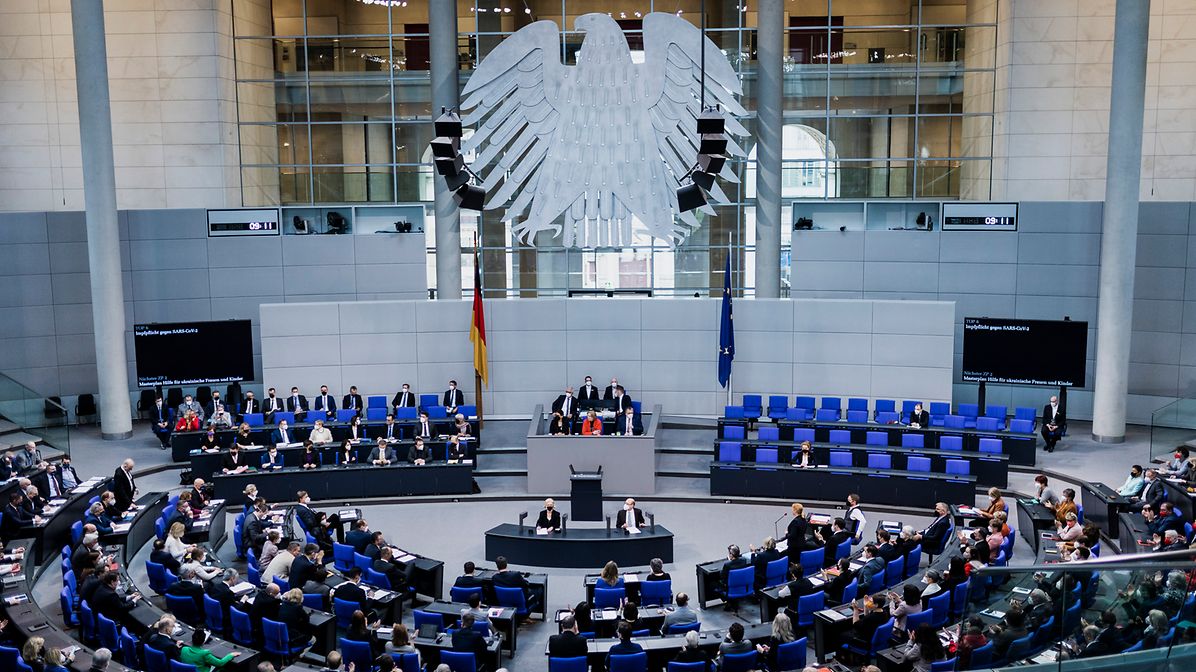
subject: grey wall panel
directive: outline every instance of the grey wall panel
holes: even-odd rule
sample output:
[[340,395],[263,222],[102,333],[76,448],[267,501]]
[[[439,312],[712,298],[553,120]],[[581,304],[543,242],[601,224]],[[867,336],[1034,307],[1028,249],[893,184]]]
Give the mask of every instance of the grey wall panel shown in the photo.
[[873,261],[864,266],[864,290],[869,291],[892,291],[896,289],[919,292],[938,292],[938,270],[937,263],[921,262],[889,262]]
[[314,335],[266,337],[262,339],[263,358],[271,368],[284,367],[301,367],[307,365],[315,367],[330,366],[337,366],[341,364],[340,336],[335,333],[328,335]]
[[1174,364],[1178,362],[1183,363],[1180,350],[1181,335],[1177,333],[1136,331],[1132,333],[1130,356],[1130,362],[1137,362],[1159,364]]
[[218,298],[245,298],[276,297],[281,295],[281,269],[249,265],[244,267],[214,269],[208,270],[209,297]]
[[793,256],[796,264],[806,260],[841,261],[858,261],[864,259],[865,233],[860,231],[837,232],[817,231],[794,231],[792,237]]
[[[871,368],[871,393],[874,398],[888,398],[903,399],[915,396],[926,402],[935,401],[949,401],[951,390],[951,370],[919,367],[875,366]],[[926,390],[924,394],[910,394],[910,390]]]
[[296,294],[289,294],[283,298],[286,303],[336,303],[355,300],[357,296],[356,293],[318,293],[307,292]]
[[939,293],[940,300],[955,302],[955,322],[960,325],[965,317],[979,317],[986,316],[1015,315],[1016,297],[1009,295],[981,294],[961,294]]
[[793,331],[804,332],[849,333],[872,333],[872,302],[866,301],[822,300],[794,300],[790,309],[793,315]]
[[942,302],[874,302],[873,307],[873,332],[879,334],[952,334],[954,322],[954,305]]
[[[699,331],[719,330],[721,323],[721,300],[713,302],[700,299],[655,299],[641,311],[641,329],[645,331],[656,330],[685,330]],[[737,305],[733,302],[733,318],[738,323],[742,316],[738,315],[739,306],[749,304],[753,302],[742,301]]]
[[168,322],[174,322],[211,319],[211,300],[206,298],[200,299],[181,298],[176,300],[138,301],[133,302],[133,316],[135,323]]
[[1187,223],[1190,216],[1191,204],[1184,202],[1166,202],[1144,201],[1139,204],[1139,234],[1167,234],[1188,235]]
[[1018,256],[1018,242],[1019,234],[1015,232],[983,232],[961,231],[943,231],[939,237],[939,262],[966,263],[974,262],[983,263],[1016,263]]
[[471,302],[463,301],[417,301],[411,303],[415,307],[416,329],[421,332],[452,331],[467,329],[471,323],[472,306]]
[[1033,295],[1095,297],[1098,295],[1097,288],[1098,266],[1059,266],[1046,264],[1040,265],[1019,264],[1017,272],[1017,295]]
[[413,334],[415,320],[414,311],[403,305],[386,302],[347,302],[338,304],[340,334]]
[[[261,304],[259,309],[262,338],[266,339],[272,337],[293,335],[320,334],[330,331],[312,323],[305,311],[297,306],[277,303],[273,304]],[[266,365],[273,365],[269,361]]]
[[1095,265],[1099,263],[1100,247],[1100,233],[1021,233],[1018,240],[1019,244],[1018,261],[1023,264],[1071,265]]
[[0,265],[0,276],[9,276],[43,274],[51,270],[48,243],[33,243],[31,244],[8,244],[0,245],[0,258],[4,259],[4,263]]
[[914,235],[908,231],[867,231],[865,237],[864,260],[870,262],[877,261],[892,262],[896,261],[937,262],[940,254],[939,233],[935,231]]
[[1187,264],[1187,251],[1189,239],[1186,232],[1182,235],[1162,235],[1140,234],[1137,238],[1136,254],[1138,267],[1166,267],[1185,268]]
[[842,262],[795,258],[791,270],[793,292],[798,295],[805,290],[823,290],[861,292],[863,288],[863,262],[846,261]]
[[898,335],[879,334],[871,336],[872,365],[931,367],[946,368],[947,362],[941,353],[953,347],[954,337],[945,335]]
[[[73,242],[50,243],[48,248],[50,261],[49,270],[54,273],[87,273],[89,269],[87,246],[86,241],[77,241]],[[127,271],[128,269],[122,262],[122,268]]]
[[[719,334],[715,331],[669,331],[662,330],[649,333],[641,331],[641,355],[644,360],[677,361],[689,361],[693,362],[714,361],[719,347]],[[736,332],[738,350],[738,340],[743,332]]]
[[[208,264],[210,268],[277,267],[282,266],[282,237],[265,237],[261,238],[247,237],[207,238],[207,248]],[[281,284],[281,271],[275,270],[275,282]]]
[[378,263],[380,264],[358,264],[353,267],[354,273],[354,282],[350,285],[338,288],[339,290],[356,292],[359,296],[368,293],[375,293],[400,288],[407,288],[409,292],[418,297],[426,296],[424,288],[413,288],[413,279],[419,279],[422,286],[424,267],[418,267],[418,273],[412,273],[412,265],[403,264]]
[[125,211],[127,224],[127,233],[123,236],[130,240],[207,238],[207,218],[206,211],[202,209],[169,209],[167,210],[143,210]]
[[288,298],[315,295],[342,294],[355,298],[356,281],[354,269],[351,263],[347,265],[323,265],[289,266],[283,267],[283,291]]
[[[727,403],[727,397],[725,392],[691,392],[671,390],[665,391],[652,391],[646,396],[650,398],[651,405],[660,404],[668,415],[682,415],[686,414],[699,415],[709,415],[710,408],[722,409]],[[739,395],[735,395],[737,401]]]
[[[561,393],[568,382],[562,380],[562,367],[559,361],[526,361],[522,362],[489,362],[488,366],[490,387],[497,390],[511,390],[522,389],[530,391],[538,390],[547,391],[554,398]],[[472,361],[465,367],[471,375],[456,378],[461,388],[468,393],[473,391]]]
[[19,383],[46,396],[58,396],[62,394],[59,377],[59,368],[55,365],[43,367],[6,369],[4,373]]
[[793,367],[793,378],[795,382],[795,389],[814,394],[832,396],[869,396],[872,385],[872,367],[867,364],[839,364],[795,363]]
[[468,338],[468,334],[462,330],[451,332],[421,332],[417,334],[417,361],[422,363],[427,362],[459,362],[463,363],[468,362],[472,366],[473,359],[472,346]]
[[[1093,297],[1031,296],[1021,295],[1016,298],[1017,303],[1014,317],[1030,319],[1058,320],[1067,317],[1079,321],[1088,321],[1091,325],[1095,325],[1097,315],[1098,299]],[[992,313],[988,316],[998,316]]]
[[45,212],[47,240],[51,243],[60,242],[86,242],[86,229],[85,214],[79,210],[74,212]]
[[0,309],[0,338],[17,338],[41,336],[51,336],[55,334],[54,311],[51,306],[25,306],[4,308]]
[[640,301],[633,299],[621,299],[614,301],[588,300],[584,301],[567,301],[565,309],[566,323],[571,331],[580,331],[617,330],[633,332],[641,329],[641,318]]
[[[59,378],[59,391],[61,395],[77,395],[87,393],[93,393],[98,387],[97,372],[94,364],[86,364],[82,365],[58,366]],[[73,414],[73,408],[68,410]]]
[[153,239],[151,240],[134,240],[129,242],[131,263],[130,270],[154,270],[166,268],[175,269],[208,269],[207,245],[170,239]]
[[[738,329],[735,334],[736,353],[735,362],[779,362],[792,361],[792,352],[797,334],[792,332],[787,333],[777,332],[761,332]],[[714,350],[709,360],[714,360]]]
[[206,274],[198,274],[192,271],[160,270],[156,271],[132,271],[133,295],[128,297],[137,301],[171,300],[178,299],[192,299],[198,297],[207,297],[209,289]]
[[1013,264],[957,263],[944,261],[939,264],[939,275],[938,286],[941,292],[1001,295],[1011,296],[1015,295],[1017,266]]
[[565,331],[530,331],[524,332],[492,331],[487,328],[487,350],[490,362],[515,362],[526,361],[529,353],[538,353],[543,360],[563,361],[570,346],[569,341],[577,336]]
[[[524,331],[531,325],[539,329],[554,330],[565,329],[565,299],[528,299],[517,302],[499,301],[485,301],[485,314],[487,331]],[[470,321],[472,313],[471,305],[465,319]]]
[[[769,394],[778,394],[804,389],[795,384],[794,365],[783,361],[771,363],[765,362],[738,362],[734,364],[732,384],[737,400],[742,393]],[[709,385],[711,389],[717,389],[717,370],[712,368]]]
[[1136,331],[1156,331],[1177,332],[1181,330],[1183,314],[1183,302],[1159,300],[1135,299],[1133,309],[1132,328]]
[[421,362],[417,366],[416,380],[412,381],[413,389],[422,394],[437,394],[440,398],[446,389],[449,380],[457,380],[461,388],[466,394],[468,399],[473,399],[474,377],[472,362],[443,363],[439,362]]
[[371,363],[386,364],[413,364],[417,361],[416,354],[416,334],[398,334],[382,333],[380,334],[341,334],[339,344],[342,364],[347,365],[353,364],[366,365]]
[[1150,364],[1131,362],[1128,375],[1128,386],[1130,391],[1136,394],[1167,396],[1175,397],[1178,393],[1179,367],[1173,364]]
[[301,394],[308,398],[309,404],[313,395],[318,394],[320,385],[325,384],[332,386],[337,385],[342,375],[340,366],[305,366],[270,368],[264,366],[263,373],[266,387],[276,387],[278,396],[284,398],[288,397],[292,386],[299,388]]
[[[66,305],[54,305],[52,313],[53,324],[57,334],[72,334],[85,333],[90,334],[94,332],[92,312],[90,303],[86,304]],[[131,304],[126,303],[126,316],[131,315]],[[0,316],[4,312],[0,310]]]
[[859,298],[872,300],[891,301],[934,301],[939,300],[940,295],[936,292],[891,291],[864,291]]
[[51,276],[47,274],[12,276],[0,283],[0,307],[30,306],[41,305],[52,305],[54,301],[51,289]]
[[354,261],[354,249],[353,236],[325,235],[311,235],[301,236],[282,236],[284,266],[352,265]]
[[75,304],[90,303],[91,292],[90,277],[87,272],[81,273],[56,273],[50,277],[50,284],[55,302],[61,304]]
[[[77,334],[75,335],[57,335],[54,349],[57,353],[57,362],[59,366],[95,364],[96,360],[95,351],[95,342],[92,334]],[[54,357],[47,352],[45,356],[52,361]]]
[[791,361],[798,363],[815,363],[846,364],[872,361],[874,354],[871,334],[851,333],[794,332],[791,337]]
[[47,226],[47,213],[41,212],[8,212],[0,215],[0,245],[19,243],[44,243],[48,241]]
[[1184,296],[1186,268],[1140,267],[1136,269],[1134,284],[1134,297],[1144,299],[1158,299],[1183,300]]
[[[610,321],[598,328],[590,327],[579,329],[574,328],[571,321],[566,353],[567,359],[616,360],[621,359],[640,360],[640,339],[633,337],[636,331],[611,328]],[[632,306],[638,315],[639,306]],[[632,302],[624,301],[625,305]],[[555,351],[549,351],[558,356]]]
[[[794,307],[799,301],[770,300],[764,299],[748,301],[743,300],[733,303],[733,320],[736,326],[737,335],[740,330],[792,332],[795,328]],[[721,329],[721,313],[719,312],[719,321],[706,328]]]
[[1019,232],[1029,232],[1100,233],[1103,203],[1094,201],[1067,202],[1043,201],[1041,202],[1023,202],[1019,204]]
[[394,234],[360,235],[347,236],[353,243],[356,264],[424,263],[427,253],[423,236]]
[[692,390],[709,389],[713,387],[711,383],[717,379],[717,363],[712,360],[704,363],[693,363],[682,365],[672,362],[666,362],[644,361],[641,366],[641,373],[644,388],[667,390]]
[[[18,337],[6,338],[0,348],[0,370],[7,372],[14,369],[25,368],[29,362],[37,362],[46,367],[54,367],[59,365],[55,347],[48,347],[46,337]],[[91,349],[94,362],[94,345]],[[89,334],[85,338],[92,338]]]
[[341,384],[337,392],[340,397],[346,394],[349,386],[356,385],[363,397],[370,395],[386,395],[388,405],[394,394],[400,390],[403,383],[407,382],[418,395],[419,391],[415,386],[417,366],[408,362],[407,364],[361,364],[345,365],[341,367]]

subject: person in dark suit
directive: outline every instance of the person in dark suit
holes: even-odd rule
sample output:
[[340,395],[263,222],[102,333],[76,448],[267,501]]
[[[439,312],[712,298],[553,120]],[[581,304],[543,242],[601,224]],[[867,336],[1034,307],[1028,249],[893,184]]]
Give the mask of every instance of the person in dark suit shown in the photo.
[[168,531],[175,523],[181,523],[188,534],[191,530],[193,525],[194,519],[189,503],[181,499],[175,504],[175,510],[172,511],[166,522],[165,526]]
[[373,570],[386,575],[392,589],[402,591],[409,582],[414,566],[398,562],[394,557],[390,546],[385,545],[378,548],[378,555],[373,561],[372,566]]
[[553,411],[548,430],[549,435],[558,436],[572,434],[571,422],[567,421],[559,411]]
[[419,419],[414,429],[414,434],[416,438],[420,438],[427,439],[432,437],[432,434],[435,429],[433,424],[432,424],[426,411],[419,412]]
[[632,634],[632,630],[630,625],[626,623],[619,623],[617,631],[620,642],[610,647],[607,657],[607,669],[609,669],[611,656],[633,654],[643,651],[642,645],[631,641]]
[[618,416],[616,427],[616,433],[623,436],[642,435],[644,431],[640,417],[635,415],[633,407],[628,405],[623,413]]
[[547,498],[544,503],[544,508],[539,515],[536,524],[536,529],[546,529],[554,531],[560,531],[562,523],[561,514],[555,510],[555,501],[551,498]]
[[289,590],[283,595],[278,612],[278,621],[284,623],[288,626],[289,641],[290,646],[295,647],[308,643],[312,638],[312,629],[309,616],[302,606],[303,593],[301,589],[296,587]]
[[329,394],[328,388],[325,384],[320,387],[320,395],[314,398],[313,402],[312,411],[313,411],[311,421],[315,419],[327,420],[335,417],[336,407],[335,397]]
[[155,539],[153,543],[149,561],[155,563],[160,564],[176,575],[179,575],[181,564],[171,553],[165,550],[165,541],[161,539]]
[[112,520],[105,514],[102,503],[96,502],[89,509],[84,518],[84,523],[95,526],[97,533],[101,535],[107,535],[113,533]]
[[195,478],[192,484],[192,488],[187,492],[191,492],[191,505],[194,510],[201,510],[207,506],[208,498],[205,492],[205,482],[200,478]]
[[362,571],[360,567],[353,567],[345,573],[346,581],[336,586],[334,598],[356,603],[361,611],[366,614],[368,620],[373,620],[372,610],[370,609],[368,595],[360,586]]
[[487,652],[487,645],[484,637],[477,631],[473,627],[475,620],[474,614],[467,612],[461,615],[461,627],[453,632],[451,641],[453,651],[470,652],[474,653],[477,669],[482,670],[486,668],[485,663],[488,659]]
[[351,386],[348,394],[344,395],[341,406],[342,410],[354,410],[359,417],[363,413],[363,401],[362,397],[358,392],[356,386]]
[[271,582],[258,591],[250,608],[249,614],[254,624],[255,632],[260,632],[262,619],[278,620],[281,603],[279,586]]
[[285,410],[285,402],[276,396],[274,387],[270,387],[267,392],[267,398],[263,401],[264,422],[272,425],[274,421],[274,414]]
[[1062,437],[1066,429],[1065,411],[1060,404],[1057,396],[1051,396],[1048,404],[1044,406],[1042,417],[1042,423],[1041,433],[1046,444],[1045,448],[1047,452],[1053,452],[1057,443]]
[[321,552],[318,544],[310,543],[304,546],[303,553],[293,559],[288,576],[290,585],[299,588],[308,593],[322,592],[326,595],[329,590],[326,585],[322,591],[312,589],[322,584],[323,580],[326,576],[326,572],[323,568]]
[[791,512],[786,534],[781,540],[787,541],[787,552],[791,563],[800,563],[800,552],[819,547],[808,538],[809,523],[804,513],[804,507],[801,503],[793,502],[791,506]]
[[785,557],[776,549],[776,540],[771,536],[764,539],[760,548],[748,547],[753,553],[751,561],[755,569],[755,586],[757,590],[761,589],[765,586],[768,563]]
[[178,581],[171,584],[166,591],[166,595],[191,598],[196,605],[197,613],[203,614],[204,605],[203,600],[205,593],[203,585],[197,577],[194,568],[189,567],[180,572]]
[[858,579],[855,571],[851,569],[851,563],[849,558],[841,558],[836,565],[838,575],[832,575],[823,570],[822,577],[825,581],[822,587],[827,599],[837,603],[842,602],[844,588],[852,581]]
[[408,452],[407,461],[416,465],[423,465],[432,460],[432,457],[429,448],[425,446],[423,439],[417,437],[414,443]]
[[1144,473],[1144,484],[1141,492],[1139,496],[1135,498],[1129,498],[1133,501],[1137,501],[1144,505],[1150,505],[1153,510],[1158,511],[1161,504],[1166,499],[1166,495],[1163,484],[1159,478],[1157,470],[1149,467]]
[[183,643],[173,640],[173,633],[177,620],[169,614],[164,614],[153,626],[148,636],[144,641],[145,645],[163,654],[168,660],[179,660],[179,653]]
[[369,529],[368,522],[364,519],[359,519],[353,523],[353,527],[345,536],[345,544],[352,546],[356,553],[363,553],[365,547],[371,543],[371,534]]
[[237,570],[233,568],[227,568],[223,572],[219,581],[214,580],[208,584],[207,595],[220,603],[225,617],[227,617],[229,608],[240,599],[237,596],[232,590],[232,586],[239,583],[239,574]]
[[935,505],[936,518],[927,528],[915,535],[914,539],[922,544],[923,552],[928,553],[943,547],[944,540],[951,526],[949,515],[950,511],[947,504],[940,502]]
[[852,618],[853,624],[851,632],[851,640],[858,648],[871,649],[871,641],[876,629],[888,621],[889,617],[886,607],[886,595],[878,594],[872,598],[872,607],[868,607],[866,602],[862,606],[859,601],[852,602]]
[[825,536],[822,530],[815,530],[815,537],[823,544],[824,556],[823,567],[827,567],[831,566],[835,563],[838,546],[851,539],[851,533],[846,530],[846,521],[840,517],[836,517],[831,525],[830,536]]
[[598,388],[593,385],[591,376],[586,376],[583,385],[579,388],[577,397],[579,402],[588,406],[594,402],[600,401],[601,397]]
[[204,408],[204,417],[211,419],[215,416],[217,407],[224,406],[224,402],[222,401],[220,393],[217,391],[213,391],[211,398]]
[[[748,559],[743,557],[740,548],[734,544],[730,544],[727,549],[727,560],[724,564],[721,571],[721,582],[722,594],[726,594],[728,585],[730,572],[736,569],[750,566]],[[731,606],[729,602],[727,608]]]
[[137,490],[132,473],[135,463],[130,457],[123,461],[121,466],[115,470],[113,480],[113,491],[116,497],[116,506],[119,511],[123,512],[129,509],[137,494]]
[[301,395],[297,387],[291,387],[291,396],[287,398],[286,403],[287,411],[294,413],[297,422],[303,422],[305,419],[308,408],[309,410],[308,402],[305,396]]
[[588,649],[587,640],[580,636],[576,620],[572,615],[566,615],[560,620],[561,633],[549,637],[548,650],[550,658],[566,658],[586,656]]
[[573,396],[573,387],[567,387],[564,393],[557,398],[552,404],[551,409],[554,413],[560,413],[565,419],[571,423],[577,421],[579,406],[578,400]]
[[257,556],[261,558],[261,549],[266,540],[268,523],[266,519],[268,515],[269,505],[262,502],[260,505],[256,504],[246,515],[242,523],[243,529],[242,537],[247,548],[253,548]]
[[464,405],[465,399],[462,391],[457,388],[457,382],[450,379],[448,388],[442,396],[442,404],[450,415],[456,414],[459,406]]
[[890,532],[882,528],[878,528],[876,532],[876,544],[878,556],[887,563],[895,559],[901,555],[900,549],[892,541],[892,536]]
[[464,563],[463,569],[464,573],[455,580],[454,587],[471,588],[475,588],[482,589],[484,585],[484,581],[475,575],[476,567],[472,561],[468,561]]
[[286,420],[281,420],[278,425],[277,429],[272,432],[271,436],[270,443],[276,445],[281,444],[286,445],[295,442],[295,435],[290,430]]
[[909,416],[909,426],[913,428],[924,428],[929,427],[929,413],[923,410],[923,406],[920,402],[915,404],[915,405]]
[[534,602],[530,586],[525,577],[518,572],[514,571],[508,569],[508,563],[505,556],[498,556],[495,561],[497,571],[492,578],[492,582],[495,587],[503,587],[510,588],[517,587],[523,590],[528,607],[533,606]]
[[13,492],[10,496],[10,503],[4,508],[0,522],[0,531],[5,541],[17,538],[20,528],[33,524],[34,518],[21,504],[23,497],[20,492]]
[[409,408],[417,406],[417,397],[415,393],[410,390],[410,386],[404,382],[401,390],[397,392],[392,401],[392,408]]
[[604,390],[602,398],[605,401],[610,401],[615,399],[617,391],[620,387],[616,378],[612,376],[611,383]]
[[[116,572],[110,571],[105,573],[93,596],[93,600],[90,604],[95,612],[119,623],[130,624],[129,613],[141,598],[140,593],[134,592],[131,596],[123,597],[117,593],[118,576]],[[145,626],[138,626],[139,631]]]
[[31,484],[37,487],[38,492],[47,499],[56,499],[65,496],[68,492],[61,480],[61,472],[52,464],[48,464],[44,470],[39,472],[34,473],[31,477]]
[[643,527],[647,525],[642,511],[635,506],[636,502],[633,498],[627,498],[623,508],[618,512],[616,526],[620,529],[627,529],[630,527]]
[[163,450],[170,445],[170,439],[174,422],[174,411],[164,404],[164,400],[161,396],[157,396],[155,400],[155,404],[151,411],[151,430],[160,442]]
[[1019,610],[1011,610],[1005,614],[1004,624],[994,625],[992,629],[993,654],[995,659],[1002,660],[1004,659],[1012,642],[1025,636],[1029,633],[1025,627],[1025,619],[1024,612]]
[[297,506],[294,507],[294,513],[303,529],[313,534],[318,525],[316,512],[310,506],[310,495],[305,491],[298,491],[297,496]]
[[883,576],[885,572],[886,567],[884,559],[880,557],[877,547],[873,544],[868,544],[864,547],[862,559],[865,561],[858,573],[859,586],[861,587],[861,591],[868,591],[873,577],[879,574]]
[[240,412],[239,421],[243,421],[244,416],[248,414],[254,414],[263,413],[263,406],[261,401],[256,399],[252,390],[245,393]]
[[629,409],[633,409],[632,400],[623,387],[619,386],[616,390],[612,400],[613,402],[615,413],[623,413]]

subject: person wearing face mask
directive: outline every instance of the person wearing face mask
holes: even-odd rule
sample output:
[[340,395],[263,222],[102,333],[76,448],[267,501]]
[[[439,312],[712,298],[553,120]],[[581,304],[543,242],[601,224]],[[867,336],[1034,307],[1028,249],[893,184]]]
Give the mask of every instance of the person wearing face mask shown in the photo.
[[550,435],[556,436],[567,435],[571,433],[570,428],[570,423],[566,422],[559,411],[553,411],[548,431]]
[[1151,507],[1157,511],[1160,504],[1165,500],[1166,496],[1162,482],[1158,479],[1158,472],[1154,469],[1146,469],[1144,476],[1144,484],[1140,495],[1135,500]]
[[1135,464],[1131,468],[1126,480],[1118,490],[1118,494],[1129,498],[1133,498],[1140,495],[1144,486],[1143,470],[1141,465]]
[[404,383],[401,390],[395,396],[392,401],[392,408],[400,408],[415,407],[417,404],[416,395],[410,389],[409,384]]
[[582,386],[579,388],[577,397],[580,404],[582,404],[588,409],[593,403],[599,401],[601,397],[597,388],[593,384],[591,376],[587,375]]
[[618,512],[616,526],[630,532],[646,526],[645,518],[642,511],[635,506],[636,502],[632,497],[625,500],[624,507]]
[[206,433],[200,444],[200,449],[206,452],[218,452],[221,448],[216,438],[215,430],[210,428]]
[[802,441],[793,465],[802,468],[809,468],[814,466],[814,459],[812,453],[812,447],[810,441]]
[[267,390],[267,397],[263,404],[264,418],[264,422],[270,424],[274,424],[274,413],[286,410],[282,400],[276,396],[275,388],[272,387]]
[[448,389],[443,393],[442,405],[446,407],[448,414],[456,414],[459,406],[464,405],[465,399],[462,391],[457,388],[457,382],[450,379]]
[[616,428],[616,433],[623,436],[635,436],[642,435],[644,431],[640,418],[635,414],[633,408],[629,407],[618,417]]
[[579,411],[579,402],[574,396],[572,387],[567,387],[562,395],[558,396],[551,406],[551,410],[555,413],[560,413],[563,418],[571,424],[577,420]]
[[285,466],[283,455],[278,450],[277,445],[270,445],[267,450],[266,454],[261,457],[261,467],[262,471],[272,471],[281,469]]
[[278,427],[272,434],[270,444],[273,445],[288,445],[296,440],[289,428],[287,420],[280,420]]
[[983,509],[975,510],[979,517],[969,523],[971,527],[987,528],[990,521],[993,520],[998,511],[1005,511],[1005,505],[1001,491],[996,486],[988,489],[987,495],[988,499],[988,505]]
[[632,399],[626,392],[625,388],[620,385],[615,389],[611,404],[608,404],[618,413],[624,412],[628,409],[633,408]]
[[561,514],[555,510],[555,501],[551,498],[544,500],[544,508],[540,513],[536,524],[537,532],[542,530],[555,532],[560,531],[562,523]]
[[1174,452],[1172,459],[1160,469],[1166,477],[1186,469],[1187,465],[1187,461],[1190,455],[1189,449],[1185,446],[1178,446]]
[[228,453],[223,456],[221,471],[226,474],[237,474],[245,472],[249,467],[246,457],[241,451],[239,443],[234,443],[230,448]]

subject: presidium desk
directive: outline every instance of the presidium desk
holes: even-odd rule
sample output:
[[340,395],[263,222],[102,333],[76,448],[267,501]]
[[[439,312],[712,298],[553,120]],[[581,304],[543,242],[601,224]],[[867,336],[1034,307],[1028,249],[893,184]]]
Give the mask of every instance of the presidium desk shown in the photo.
[[[654,405],[652,412],[640,415],[645,433],[640,436],[580,436],[554,436],[547,434],[549,417],[544,414],[543,405],[536,405],[527,436],[528,491],[556,495],[564,495],[570,492],[570,466],[577,471],[593,472],[602,469],[604,492],[636,496],[654,494],[656,471],[655,452],[661,405]],[[616,419],[603,418],[604,432],[613,427]]]

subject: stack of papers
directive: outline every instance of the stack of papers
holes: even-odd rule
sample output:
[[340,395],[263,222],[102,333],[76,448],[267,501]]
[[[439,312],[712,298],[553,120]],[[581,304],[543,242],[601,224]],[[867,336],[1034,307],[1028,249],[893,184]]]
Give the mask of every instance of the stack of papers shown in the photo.
[[246,581],[242,581],[229,588],[235,595],[242,595],[254,591],[255,587],[250,583]]
[[112,528],[114,533],[125,533],[129,531],[131,527],[132,522],[128,522],[124,523],[113,523]]
[[21,604],[28,602],[28,594],[19,594],[8,597],[4,599],[5,604],[9,606],[13,606]]
[[499,607],[491,607],[487,613],[489,618],[496,618],[502,616],[503,612],[503,608]]
[[637,583],[640,581],[638,574],[623,574],[624,583]]

